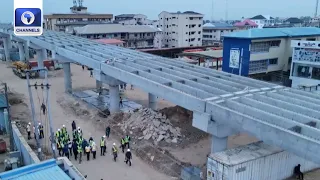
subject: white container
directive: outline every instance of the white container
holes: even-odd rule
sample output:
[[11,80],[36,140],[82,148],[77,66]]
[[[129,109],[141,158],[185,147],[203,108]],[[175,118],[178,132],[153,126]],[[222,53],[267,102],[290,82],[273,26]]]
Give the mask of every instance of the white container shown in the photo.
[[265,144],[262,142],[258,142],[247,145],[212,154],[208,157],[207,168],[207,180],[280,180],[291,177],[293,174],[293,170],[296,165],[301,164],[301,171],[304,172],[312,170],[320,167],[320,166],[312,162],[308,161],[293,154],[280,149],[276,147]]

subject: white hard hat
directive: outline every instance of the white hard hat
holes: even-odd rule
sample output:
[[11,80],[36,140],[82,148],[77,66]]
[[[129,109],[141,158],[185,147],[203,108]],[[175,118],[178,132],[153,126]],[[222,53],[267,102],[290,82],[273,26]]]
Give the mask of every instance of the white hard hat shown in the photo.
[[77,128],[80,129],[80,127]]
[[130,149],[127,149],[128,152],[130,152]]
[[65,125],[62,126],[65,127]]
[[31,122],[27,123],[30,125],[31,125]]
[[107,136],[103,135],[103,139],[104,138]]
[[39,124],[40,125],[41,125],[40,121]]
[[116,144],[117,143],[113,143],[114,147]]
[[60,129],[57,130],[60,131]]

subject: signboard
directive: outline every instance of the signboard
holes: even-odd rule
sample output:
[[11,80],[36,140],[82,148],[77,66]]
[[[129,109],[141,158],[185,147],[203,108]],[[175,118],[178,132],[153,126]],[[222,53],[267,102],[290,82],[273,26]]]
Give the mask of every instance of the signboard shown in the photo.
[[231,49],[230,52],[229,67],[232,68],[239,68],[240,60],[240,50],[238,49]]

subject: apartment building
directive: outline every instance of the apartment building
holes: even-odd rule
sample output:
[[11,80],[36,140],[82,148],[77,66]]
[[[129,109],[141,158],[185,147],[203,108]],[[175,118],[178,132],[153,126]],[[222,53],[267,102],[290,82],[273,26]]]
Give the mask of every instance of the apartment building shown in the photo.
[[311,41],[320,40],[320,29],[313,27],[293,27],[291,28],[276,28],[256,29],[252,29],[244,31],[235,32],[224,36],[223,45],[223,66],[222,70],[228,72],[245,76],[261,74],[261,77],[270,75],[273,72],[288,72],[291,67],[292,55],[291,40],[303,40]]
[[292,87],[297,88],[302,88],[308,86],[310,89],[310,91],[314,90],[318,86],[320,85],[320,41],[292,41],[291,46],[293,49],[291,69],[290,78],[292,81]]
[[113,18],[113,14],[92,14],[87,12],[87,7],[78,7],[74,6],[70,8],[70,13],[61,14],[63,13],[55,14],[50,14],[44,15],[44,29],[66,32],[72,32],[74,27],[80,27],[84,26],[88,24],[94,24],[99,23],[99,24],[103,23],[107,23],[111,22]]
[[115,18],[114,22],[117,23],[124,25],[153,25],[155,21],[153,20],[149,20],[146,15],[140,14],[123,14],[115,16]]
[[163,46],[172,48],[177,47],[183,47],[198,46],[202,46],[202,34],[203,16],[202,14],[191,11],[171,13],[164,11],[159,14],[159,22],[158,26],[163,32]]
[[254,22],[258,25],[258,28],[263,28],[265,26],[273,26],[275,23],[275,19],[269,15],[259,15],[255,16],[249,19]]
[[161,48],[162,46],[161,42],[162,36],[161,30],[155,27],[147,25],[138,25],[140,26],[133,25],[111,24],[94,24],[90,25],[87,25],[83,27],[79,27],[74,29],[76,35],[87,38],[94,39],[117,39],[125,42],[124,43],[123,46],[129,48],[137,49],[137,48],[141,49],[146,48]]
[[203,34],[202,45],[209,45],[220,44],[221,41],[222,43],[223,37],[223,36],[236,31],[236,27],[226,23],[207,23],[203,25]]

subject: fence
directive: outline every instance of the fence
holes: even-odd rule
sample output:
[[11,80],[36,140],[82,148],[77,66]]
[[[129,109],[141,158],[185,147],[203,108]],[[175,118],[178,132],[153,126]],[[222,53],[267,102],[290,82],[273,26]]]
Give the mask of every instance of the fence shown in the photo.
[[28,165],[36,163],[40,163],[40,160],[28,144],[21,133],[20,132],[15,122],[12,122],[12,129],[14,141],[15,147],[20,153],[22,160],[23,165]]

